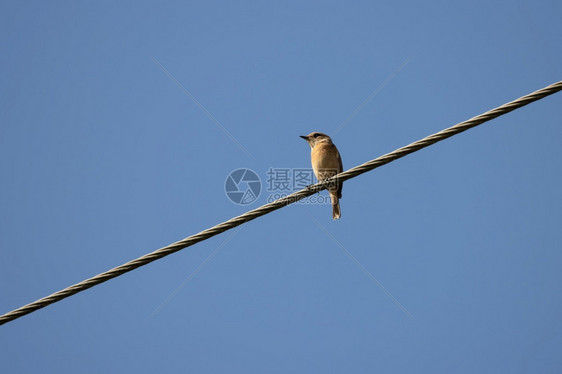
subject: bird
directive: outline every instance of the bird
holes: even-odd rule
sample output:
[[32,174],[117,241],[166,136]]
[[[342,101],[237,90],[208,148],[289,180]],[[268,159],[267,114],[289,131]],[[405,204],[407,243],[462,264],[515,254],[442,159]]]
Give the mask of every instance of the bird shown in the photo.
[[[299,136],[307,141],[311,148],[311,162],[314,173],[319,182],[325,180],[343,171],[343,167],[341,157],[337,148],[333,143],[331,139],[328,135],[318,132],[314,132],[306,136]],[[339,219],[341,215],[339,200],[342,196],[342,192],[343,182],[336,181],[335,186],[328,186],[328,190],[330,195],[332,206],[332,218],[335,220]]]

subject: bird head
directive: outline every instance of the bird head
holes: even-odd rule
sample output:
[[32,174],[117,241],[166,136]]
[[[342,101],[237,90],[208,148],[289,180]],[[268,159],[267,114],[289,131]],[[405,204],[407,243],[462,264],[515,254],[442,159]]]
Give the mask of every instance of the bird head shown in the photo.
[[314,132],[306,136],[299,136],[302,138],[306,140],[312,149],[317,144],[323,142],[331,143],[331,139],[328,135],[318,132]]

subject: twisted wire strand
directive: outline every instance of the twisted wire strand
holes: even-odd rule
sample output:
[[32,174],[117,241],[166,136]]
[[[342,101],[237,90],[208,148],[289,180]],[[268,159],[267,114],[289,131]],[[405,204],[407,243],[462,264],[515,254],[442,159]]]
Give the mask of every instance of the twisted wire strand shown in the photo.
[[0,316],[0,325],[4,324],[94,286],[116,277],[214,236],[276,210],[305,198],[325,189],[336,181],[344,181],[350,179],[424,148],[486,122],[509,112],[562,90],[562,80],[477,116],[431,135],[341,173],[331,178],[252,210],[205,230],[176,242],[90,278]]

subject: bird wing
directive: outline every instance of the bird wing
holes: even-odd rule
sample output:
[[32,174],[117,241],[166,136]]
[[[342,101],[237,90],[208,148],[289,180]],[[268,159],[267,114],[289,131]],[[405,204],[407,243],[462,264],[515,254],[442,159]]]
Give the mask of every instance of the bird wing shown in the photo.
[[[338,173],[344,172],[343,171],[343,165],[341,157],[339,153],[339,151],[337,151],[337,157],[339,165],[339,168]],[[338,192],[338,198],[342,198],[342,194],[343,182],[339,183],[337,194]]]

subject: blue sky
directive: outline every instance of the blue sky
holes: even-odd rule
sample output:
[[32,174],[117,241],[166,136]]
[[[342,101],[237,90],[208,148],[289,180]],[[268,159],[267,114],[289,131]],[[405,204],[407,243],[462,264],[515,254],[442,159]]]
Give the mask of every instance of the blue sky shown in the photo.
[[[2,2],[0,8],[0,313],[6,312],[266,203],[268,168],[309,168],[309,146],[297,136],[320,130],[332,136],[347,169],[562,79],[562,3],[554,1],[386,2],[118,2]],[[190,372],[202,373],[525,372],[559,373],[562,366],[561,226],[562,94],[558,94],[344,183],[341,220],[333,222],[329,205],[294,204],[0,327],[0,371],[5,373]],[[255,171],[262,180],[262,193],[254,203],[242,206],[231,203],[223,188],[230,172],[241,167]]]

